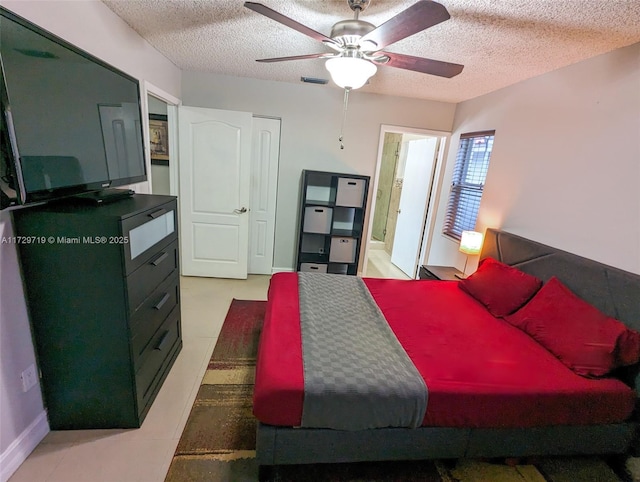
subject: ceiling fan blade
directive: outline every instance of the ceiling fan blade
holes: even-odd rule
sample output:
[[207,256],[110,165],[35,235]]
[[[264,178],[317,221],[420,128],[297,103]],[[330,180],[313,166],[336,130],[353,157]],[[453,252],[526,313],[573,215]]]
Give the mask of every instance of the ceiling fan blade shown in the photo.
[[321,53],[317,54],[310,54],[294,56],[282,57],[277,58],[259,59],[255,61],[267,63],[284,61],[297,60],[319,58],[330,58],[338,55],[337,54],[329,53]]
[[451,78],[461,73],[464,67],[463,65],[441,61],[407,55],[388,52],[378,52],[377,55],[384,55],[390,59],[386,62],[373,59],[374,63],[423,73],[443,77]]
[[366,43],[373,42],[377,46],[373,49],[364,48],[366,50],[380,50],[393,43],[410,36],[444,21],[450,18],[448,11],[442,4],[429,0],[421,0],[416,3],[362,37],[359,44],[365,47]]
[[310,37],[321,42],[331,45],[336,44],[334,40],[288,17],[262,4],[253,2],[244,2],[244,6],[249,9],[261,14],[284,25]]

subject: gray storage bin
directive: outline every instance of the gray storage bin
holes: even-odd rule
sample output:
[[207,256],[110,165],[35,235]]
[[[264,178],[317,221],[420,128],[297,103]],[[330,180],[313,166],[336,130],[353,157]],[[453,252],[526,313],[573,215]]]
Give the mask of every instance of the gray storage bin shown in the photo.
[[336,206],[362,207],[363,206],[365,179],[341,178],[338,179],[338,185],[336,197]]
[[301,263],[300,267],[300,271],[303,272],[311,272],[326,273],[327,271],[327,264],[312,263]]
[[303,232],[308,233],[329,234],[331,230],[332,216],[332,208],[317,206],[310,206],[305,208],[305,214],[303,228]]
[[332,237],[329,256],[329,261],[339,263],[354,263],[355,259],[357,243],[355,238],[341,237]]

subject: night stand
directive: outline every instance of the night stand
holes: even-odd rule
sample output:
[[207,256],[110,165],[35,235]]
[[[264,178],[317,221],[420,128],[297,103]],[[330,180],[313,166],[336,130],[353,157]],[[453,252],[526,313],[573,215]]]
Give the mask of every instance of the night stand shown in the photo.
[[420,267],[419,274],[419,278],[425,280],[458,280],[466,278],[464,274],[456,268],[448,266],[440,266],[424,265]]

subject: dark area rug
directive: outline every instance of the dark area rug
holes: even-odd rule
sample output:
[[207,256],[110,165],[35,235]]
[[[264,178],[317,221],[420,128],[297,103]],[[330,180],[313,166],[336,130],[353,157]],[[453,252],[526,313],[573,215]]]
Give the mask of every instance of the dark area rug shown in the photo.
[[[265,301],[233,300],[231,304],[209,364],[164,482],[241,482],[258,481],[258,467],[255,460],[256,420],[252,414],[252,398],[257,348],[266,305]],[[540,458],[530,463],[506,464],[502,461],[463,460],[300,465],[275,467],[269,474],[274,481],[289,482],[314,481],[347,482],[556,482],[617,482],[621,481],[606,462],[597,457]]]

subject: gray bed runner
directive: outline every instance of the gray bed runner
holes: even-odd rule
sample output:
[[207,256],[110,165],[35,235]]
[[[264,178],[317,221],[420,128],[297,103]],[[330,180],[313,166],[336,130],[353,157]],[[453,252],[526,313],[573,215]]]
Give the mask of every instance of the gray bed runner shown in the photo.
[[424,381],[395,336],[362,280],[353,276],[298,272],[305,391],[301,426],[309,428],[327,428],[343,430],[358,430],[387,427],[418,427],[425,416],[428,394]]

